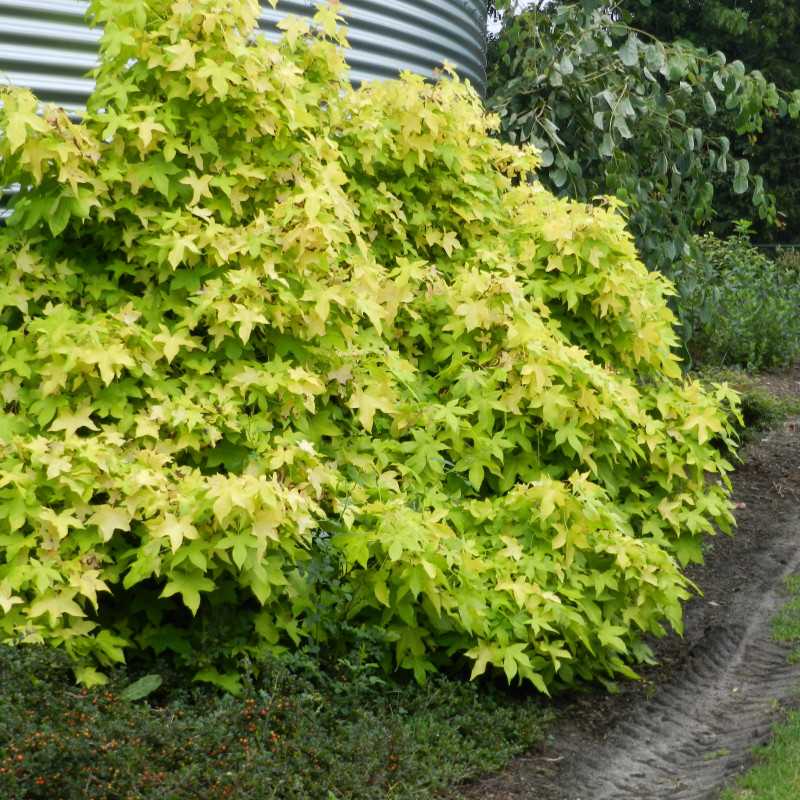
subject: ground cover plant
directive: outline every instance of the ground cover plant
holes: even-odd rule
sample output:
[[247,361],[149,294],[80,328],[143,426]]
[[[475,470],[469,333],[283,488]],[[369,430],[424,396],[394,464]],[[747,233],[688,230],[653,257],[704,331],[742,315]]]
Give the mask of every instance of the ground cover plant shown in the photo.
[[[534,698],[436,677],[423,687],[384,680],[377,664],[354,655],[330,671],[320,670],[312,658],[273,663],[250,681],[239,699],[207,687],[188,689],[181,675],[166,673],[164,683],[142,699],[124,670],[113,671],[110,685],[90,690],[75,688],[67,654],[38,646],[22,650],[0,646],[0,795],[6,800],[192,800],[199,798],[277,798],[284,800],[429,800],[437,791],[503,765],[512,755],[530,748],[541,735],[544,715]],[[149,668],[162,669],[165,664],[151,663]]]
[[259,8],[256,0],[124,3],[94,0],[89,11],[104,26],[96,89],[79,124],[52,107],[39,114],[29,92],[2,89],[0,183],[21,186],[0,241],[0,363],[3,409],[0,427],[0,632],[8,642],[60,645],[79,663],[78,678],[88,685],[106,680],[102,669],[138,651],[170,654],[202,679],[241,691],[239,677],[225,666],[310,642],[336,651],[366,629],[381,640],[381,660],[423,678],[437,669],[499,670],[540,689],[632,673],[629,663],[650,656],[642,635],[681,627],[681,604],[692,589],[680,566],[701,557],[701,537],[731,523],[726,461],[713,439],[730,441],[733,392],[682,378],[666,280],[646,271],[612,201],[587,205],[556,198],[529,178],[539,158],[498,141],[474,91],[452,78],[430,86],[415,76],[354,89],[348,83],[334,7],[319,11],[314,34],[303,20],[288,20],[278,45],[252,35]]
[[760,750],[758,764],[736,783],[734,787],[726,789],[721,796],[721,800],[793,800],[797,795],[800,772],[797,765],[800,758],[800,712],[790,712],[785,723],[778,727],[772,740],[768,746]]

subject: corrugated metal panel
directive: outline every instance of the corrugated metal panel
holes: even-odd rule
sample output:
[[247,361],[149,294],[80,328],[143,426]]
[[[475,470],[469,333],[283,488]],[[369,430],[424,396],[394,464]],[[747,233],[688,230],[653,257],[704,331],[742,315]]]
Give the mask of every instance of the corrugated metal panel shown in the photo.
[[[346,0],[342,3],[348,20],[351,49],[348,54],[354,81],[396,76],[400,70],[411,70],[430,77],[446,60],[483,92],[485,81],[485,46],[486,0]],[[74,107],[82,105],[91,90],[92,82],[84,76],[95,65],[100,30],[87,28],[84,19],[87,3],[83,0],[0,0],[0,79],[17,85],[30,87],[42,99]],[[274,23],[287,14],[310,15],[314,12],[315,0],[280,0],[275,11],[265,1],[260,25],[269,37],[276,37]]]

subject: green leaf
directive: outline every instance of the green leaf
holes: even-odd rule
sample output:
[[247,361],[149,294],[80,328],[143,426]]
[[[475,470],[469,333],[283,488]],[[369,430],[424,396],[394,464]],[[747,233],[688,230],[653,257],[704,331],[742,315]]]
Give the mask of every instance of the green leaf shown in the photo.
[[638,65],[639,61],[639,41],[635,34],[630,33],[627,38],[624,44],[618,51],[619,56],[624,65],[628,67],[634,67]]
[[675,52],[668,57],[664,71],[669,81],[674,82],[679,81],[685,77],[689,68],[688,62],[684,55],[680,52]]
[[242,692],[241,679],[239,674],[230,672],[222,673],[212,667],[208,667],[198,671],[193,677],[193,681],[209,683],[222,689],[232,695],[239,696]]
[[601,111],[593,113],[593,121],[594,125],[598,130],[603,131],[605,130],[605,113]]
[[627,632],[626,628],[618,625],[613,625],[606,623],[602,623],[597,632],[598,639],[604,646],[609,647],[620,653],[626,653],[628,649],[627,646],[622,638]]
[[717,108],[716,104],[712,95],[709,91],[706,91],[703,96],[703,103],[704,109],[708,115],[713,115],[717,112]]
[[566,183],[567,179],[567,171],[561,168],[559,168],[550,172],[549,176],[555,186],[559,188],[563,187]]
[[389,590],[385,581],[381,580],[377,580],[374,585],[374,594],[380,603],[387,607],[391,607],[390,601]]
[[48,592],[31,604],[28,610],[29,616],[34,619],[47,614],[54,625],[58,619],[65,615],[76,617],[86,617],[85,613],[73,599],[76,590],[71,590],[63,592]]
[[95,636],[94,643],[97,656],[101,663],[107,664],[114,663],[120,664],[125,662],[124,647],[130,644],[129,640],[115,634],[107,629],[103,629]]
[[696,537],[689,535],[683,535],[675,541],[674,546],[675,552],[681,564],[685,566],[692,563],[702,564],[704,560],[702,548],[700,540]]
[[155,674],[148,674],[126,686],[119,694],[119,698],[131,702],[143,699],[151,694],[159,688],[162,684],[162,676]]
[[171,575],[169,580],[162,591],[160,597],[170,597],[178,593],[187,607],[195,616],[200,606],[200,591],[209,592],[215,588],[215,583],[200,572],[176,572]]
[[625,119],[620,116],[614,117],[613,124],[614,129],[625,139],[632,139],[633,135]]
[[84,666],[75,666],[74,671],[77,683],[90,689],[94,687],[105,685],[109,683],[109,677],[93,667],[86,665]]

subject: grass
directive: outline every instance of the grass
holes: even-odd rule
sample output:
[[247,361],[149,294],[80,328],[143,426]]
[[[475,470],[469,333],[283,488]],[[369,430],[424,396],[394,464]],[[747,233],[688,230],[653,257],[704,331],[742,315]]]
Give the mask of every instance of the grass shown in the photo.
[[778,615],[773,622],[773,636],[778,641],[798,645],[791,658],[796,661],[800,655],[800,574],[787,578],[786,585],[791,598]]
[[758,756],[759,762],[755,767],[738,781],[735,787],[727,789],[719,800],[796,800],[800,795],[800,713],[794,712],[777,728],[773,739],[767,747],[761,750]]
[[245,681],[244,693],[238,699],[160,669],[165,682],[144,700],[125,701],[124,688],[137,676],[118,671],[109,685],[91,690],[76,688],[67,659],[58,651],[29,646],[24,648],[0,647],[0,796],[5,800],[196,800],[200,798],[243,800],[430,800],[459,782],[502,767],[514,755],[531,747],[541,736],[547,713],[532,696],[440,676],[423,687],[389,680],[371,664],[350,659],[326,671],[309,659],[268,665]]
[[[795,711],[790,713],[785,721],[777,727],[770,743],[756,752],[757,764],[722,794],[719,800],[796,800],[800,795],[800,712]],[[795,644],[800,647],[800,576],[794,576],[786,582],[792,597],[773,622],[773,629],[776,640]],[[791,658],[797,661],[800,657],[800,649],[795,650]]]

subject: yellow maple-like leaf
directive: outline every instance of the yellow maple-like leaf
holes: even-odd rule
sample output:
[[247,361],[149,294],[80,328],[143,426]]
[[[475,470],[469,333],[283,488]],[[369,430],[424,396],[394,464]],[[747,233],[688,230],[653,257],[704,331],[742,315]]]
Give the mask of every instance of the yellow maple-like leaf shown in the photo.
[[509,536],[501,536],[500,539],[506,546],[503,550],[500,551],[500,555],[504,556],[518,562],[523,557],[524,553],[518,540]]
[[489,663],[494,663],[496,656],[497,648],[482,640],[478,646],[467,651],[464,655],[475,660],[469,680],[473,680],[484,673]]
[[80,528],[82,524],[81,520],[73,513],[71,509],[66,509],[56,513],[52,508],[44,507],[39,510],[38,515],[38,519],[55,532],[56,536],[61,540],[67,537],[71,528]]
[[60,592],[51,591],[32,603],[28,610],[28,614],[32,619],[47,614],[52,624],[56,624],[60,617],[65,615],[77,617],[86,617],[85,613],[73,599],[77,589],[71,589]]
[[278,531],[279,524],[284,521],[284,514],[280,509],[274,508],[265,508],[258,512],[253,519],[253,524],[252,533],[259,539],[269,539],[279,543],[280,539]]
[[104,580],[100,578],[100,571],[96,569],[85,570],[70,580],[70,585],[77,589],[78,592],[89,600],[95,609],[98,609],[97,592],[109,592],[110,589]]
[[161,124],[156,122],[150,118],[146,118],[138,125],[138,136],[144,148],[148,147],[152,140],[153,134],[157,132],[166,133],[166,128]]
[[168,254],[168,261],[174,269],[183,261],[186,251],[198,254],[200,251],[196,243],[196,235],[192,234],[177,235],[172,241],[172,245]]
[[187,38],[174,45],[168,46],[164,49],[174,56],[167,67],[167,71],[180,71],[195,66],[195,52],[191,42]]
[[112,537],[114,532],[118,530],[129,531],[132,519],[131,516],[125,509],[108,505],[103,505],[88,519],[88,523],[96,525],[101,533],[101,540],[107,543]]
[[497,591],[506,591],[512,595],[520,608],[524,607],[526,599],[528,596],[535,592],[534,586],[527,581],[524,577],[519,577],[514,580],[509,580],[499,581],[496,585]]
[[198,531],[189,518],[179,518],[171,513],[167,513],[164,518],[155,526],[150,529],[152,534],[157,537],[165,537],[169,539],[172,552],[174,553],[178,550],[185,539],[190,540],[198,538]]
[[310,24],[308,20],[295,16],[288,16],[278,22],[276,27],[283,31],[283,38],[289,45],[291,49],[295,49],[298,40],[309,33],[310,29]]
[[91,419],[92,409],[91,405],[87,402],[82,405],[72,413],[69,411],[61,411],[52,423],[50,427],[50,431],[63,431],[69,435],[75,435],[78,430],[85,428],[94,431],[100,430],[95,422]]
[[189,334],[176,331],[170,331],[166,326],[161,324],[159,333],[153,337],[153,341],[161,345],[163,354],[169,364],[171,363],[181,348],[192,350],[200,346]]
[[374,416],[377,411],[381,411],[387,414],[391,414],[395,411],[396,405],[391,392],[388,388],[375,384],[369,384],[354,391],[348,402],[349,407],[356,410],[359,421],[367,432],[371,432],[373,426]]
[[717,409],[704,409],[688,416],[683,425],[684,430],[696,429],[699,443],[703,444],[709,440],[711,434],[718,432],[723,428]]
[[18,596],[12,593],[8,581],[0,582],[0,609],[7,614],[14,605],[20,604],[24,601]]
[[210,182],[213,177],[211,174],[199,175],[191,171],[179,181],[182,184],[190,186],[193,192],[192,198],[189,202],[190,206],[196,205],[203,197],[211,197]]

